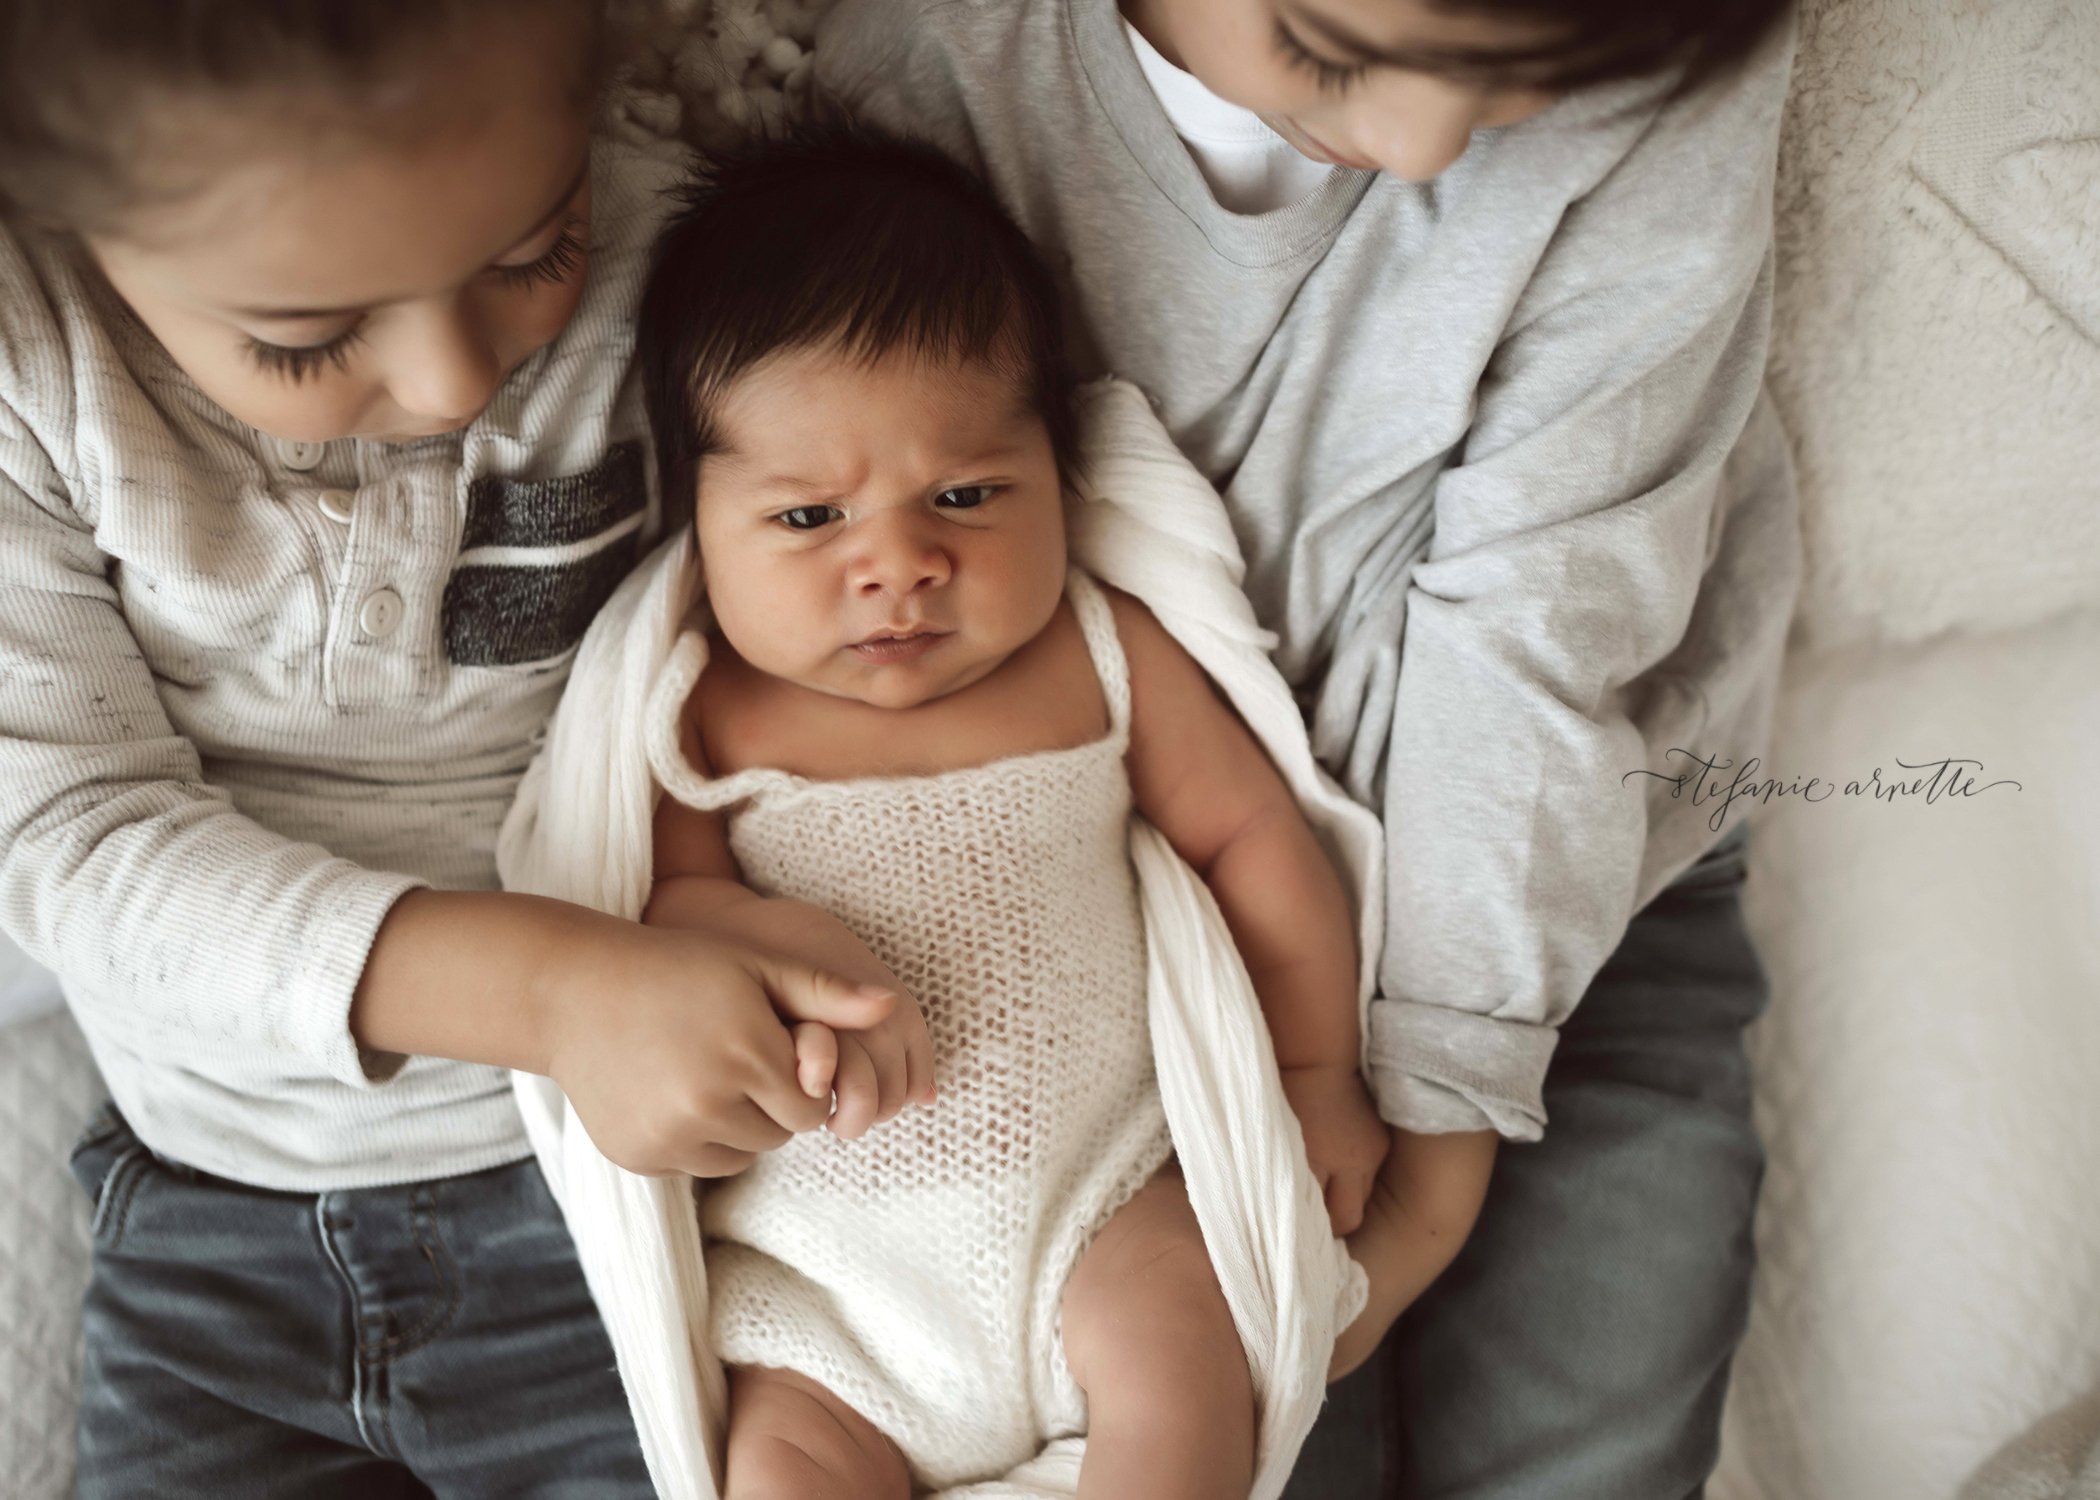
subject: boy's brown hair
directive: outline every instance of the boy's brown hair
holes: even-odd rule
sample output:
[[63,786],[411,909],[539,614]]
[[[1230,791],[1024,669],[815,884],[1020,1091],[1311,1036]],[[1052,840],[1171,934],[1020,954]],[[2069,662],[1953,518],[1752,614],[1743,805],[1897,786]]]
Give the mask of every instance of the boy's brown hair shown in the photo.
[[365,108],[364,95],[382,89],[447,45],[467,45],[486,26],[515,26],[531,12],[567,13],[574,27],[579,99],[593,98],[639,22],[640,0],[5,0],[0,5],[0,217],[69,230],[108,230],[135,202],[176,191],[171,183],[139,181],[135,168],[159,122],[155,112],[175,100],[253,97],[284,109],[327,104],[367,129],[381,129],[387,114]]
[[1674,73],[1688,89],[1739,65],[1792,9],[1793,0],[1427,0],[1440,13],[1509,20],[1542,27],[1546,38],[1534,47],[1513,52],[1499,47],[1490,55],[1472,56],[1459,49],[1439,56],[1437,71],[1457,77],[1489,70],[1505,74],[1515,67],[1527,82],[1563,89]]

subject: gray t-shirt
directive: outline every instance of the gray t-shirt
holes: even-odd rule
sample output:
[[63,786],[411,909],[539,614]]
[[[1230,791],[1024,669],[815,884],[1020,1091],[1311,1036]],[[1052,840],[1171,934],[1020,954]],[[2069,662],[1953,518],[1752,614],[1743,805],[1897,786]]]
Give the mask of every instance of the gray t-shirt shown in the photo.
[[1770,312],[1773,168],[1792,37],[1776,36],[1738,76],[1686,96],[1651,81],[1576,92],[1524,125],[1478,132],[1465,156],[1429,185],[1337,168],[1308,199],[1253,216],[1220,207],[1145,80],[1112,0],[843,0],[818,37],[820,84],[865,117],[931,138],[980,168],[1062,276],[1082,367],[1128,377],[1150,392],[1175,439],[1224,494],[1249,565],[1248,590],[1307,709],[1321,758],[1386,824],[1390,855],[1388,931],[1369,1042],[1383,1116],[1417,1131],[1493,1128],[1516,1140],[1542,1133],[1541,1085],[1557,1032],[1639,908],[1716,839],[1712,809],[1637,771],[1684,772],[1681,751],[1734,763],[1762,754],[1799,570],[1798,524],[1785,442],[1761,390]]

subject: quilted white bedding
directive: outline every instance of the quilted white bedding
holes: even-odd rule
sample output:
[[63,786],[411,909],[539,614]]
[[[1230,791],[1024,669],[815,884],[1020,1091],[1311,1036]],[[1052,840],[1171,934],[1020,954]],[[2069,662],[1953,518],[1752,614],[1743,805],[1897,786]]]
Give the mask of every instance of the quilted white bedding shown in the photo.
[[[71,1493],[79,1331],[79,1301],[87,1271],[88,1217],[86,1201],[66,1170],[67,1149],[105,1095],[78,1030],[67,1015],[48,1013],[0,1030],[0,1490],[13,1500],[53,1500]],[[11,949],[0,953],[0,989],[10,983],[7,969],[27,966]]]
[[[1772,752],[1775,770],[1846,778],[1950,753],[1982,760],[1985,781],[2018,780],[1972,797],[1890,803],[1841,798],[1767,809],[1754,839],[1746,908],[1774,981],[1774,1009],[1754,1035],[1759,1117],[1771,1159],[1758,1226],[1760,1272],[1750,1335],[1738,1359],[1716,1500],[1950,1500],[1995,1447],[2048,1413],[2100,1387],[2100,1196],[2092,1189],[2100,1135],[2100,788],[2090,773],[2100,723],[2100,610],[2023,631],[1795,664]],[[1964,1496],[1972,1500],[2068,1494],[2007,1488]]]

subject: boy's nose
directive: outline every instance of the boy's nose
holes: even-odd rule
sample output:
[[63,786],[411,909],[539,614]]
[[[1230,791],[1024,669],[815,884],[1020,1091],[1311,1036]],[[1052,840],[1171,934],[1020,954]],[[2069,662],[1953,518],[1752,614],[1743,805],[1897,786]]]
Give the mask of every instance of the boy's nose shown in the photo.
[[854,590],[864,598],[887,594],[899,597],[944,585],[952,574],[952,562],[946,551],[927,536],[915,517],[877,522],[854,568]]
[[404,347],[397,371],[387,382],[394,399],[408,414],[437,423],[464,423],[481,414],[503,376],[496,350],[463,308],[434,309],[418,321]]
[[1465,84],[1416,73],[1400,72],[1388,79],[1378,79],[1361,95],[1353,132],[1355,150],[1398,178],[1420,182],[1436,177],[1465,153],[1483,102],[1479,91]]

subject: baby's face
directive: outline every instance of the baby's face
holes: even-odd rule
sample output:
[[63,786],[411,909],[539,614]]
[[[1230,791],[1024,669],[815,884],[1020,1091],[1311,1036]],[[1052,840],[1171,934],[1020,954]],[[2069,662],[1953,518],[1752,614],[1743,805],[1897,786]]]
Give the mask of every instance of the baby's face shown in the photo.
[[696,525],[710,605],[723,638],[752,667],[814,690],[887,708],[908,708],[968,686],[985,676],[1047,626],[1063,593],[1066,564],[1063,492],[1048,433],[1010,373],[984,363],[930,363],[903,352],[867,364],[828,346],[793,350],[770,358],[731,385],[716,408],[722,447],[701,464]]

